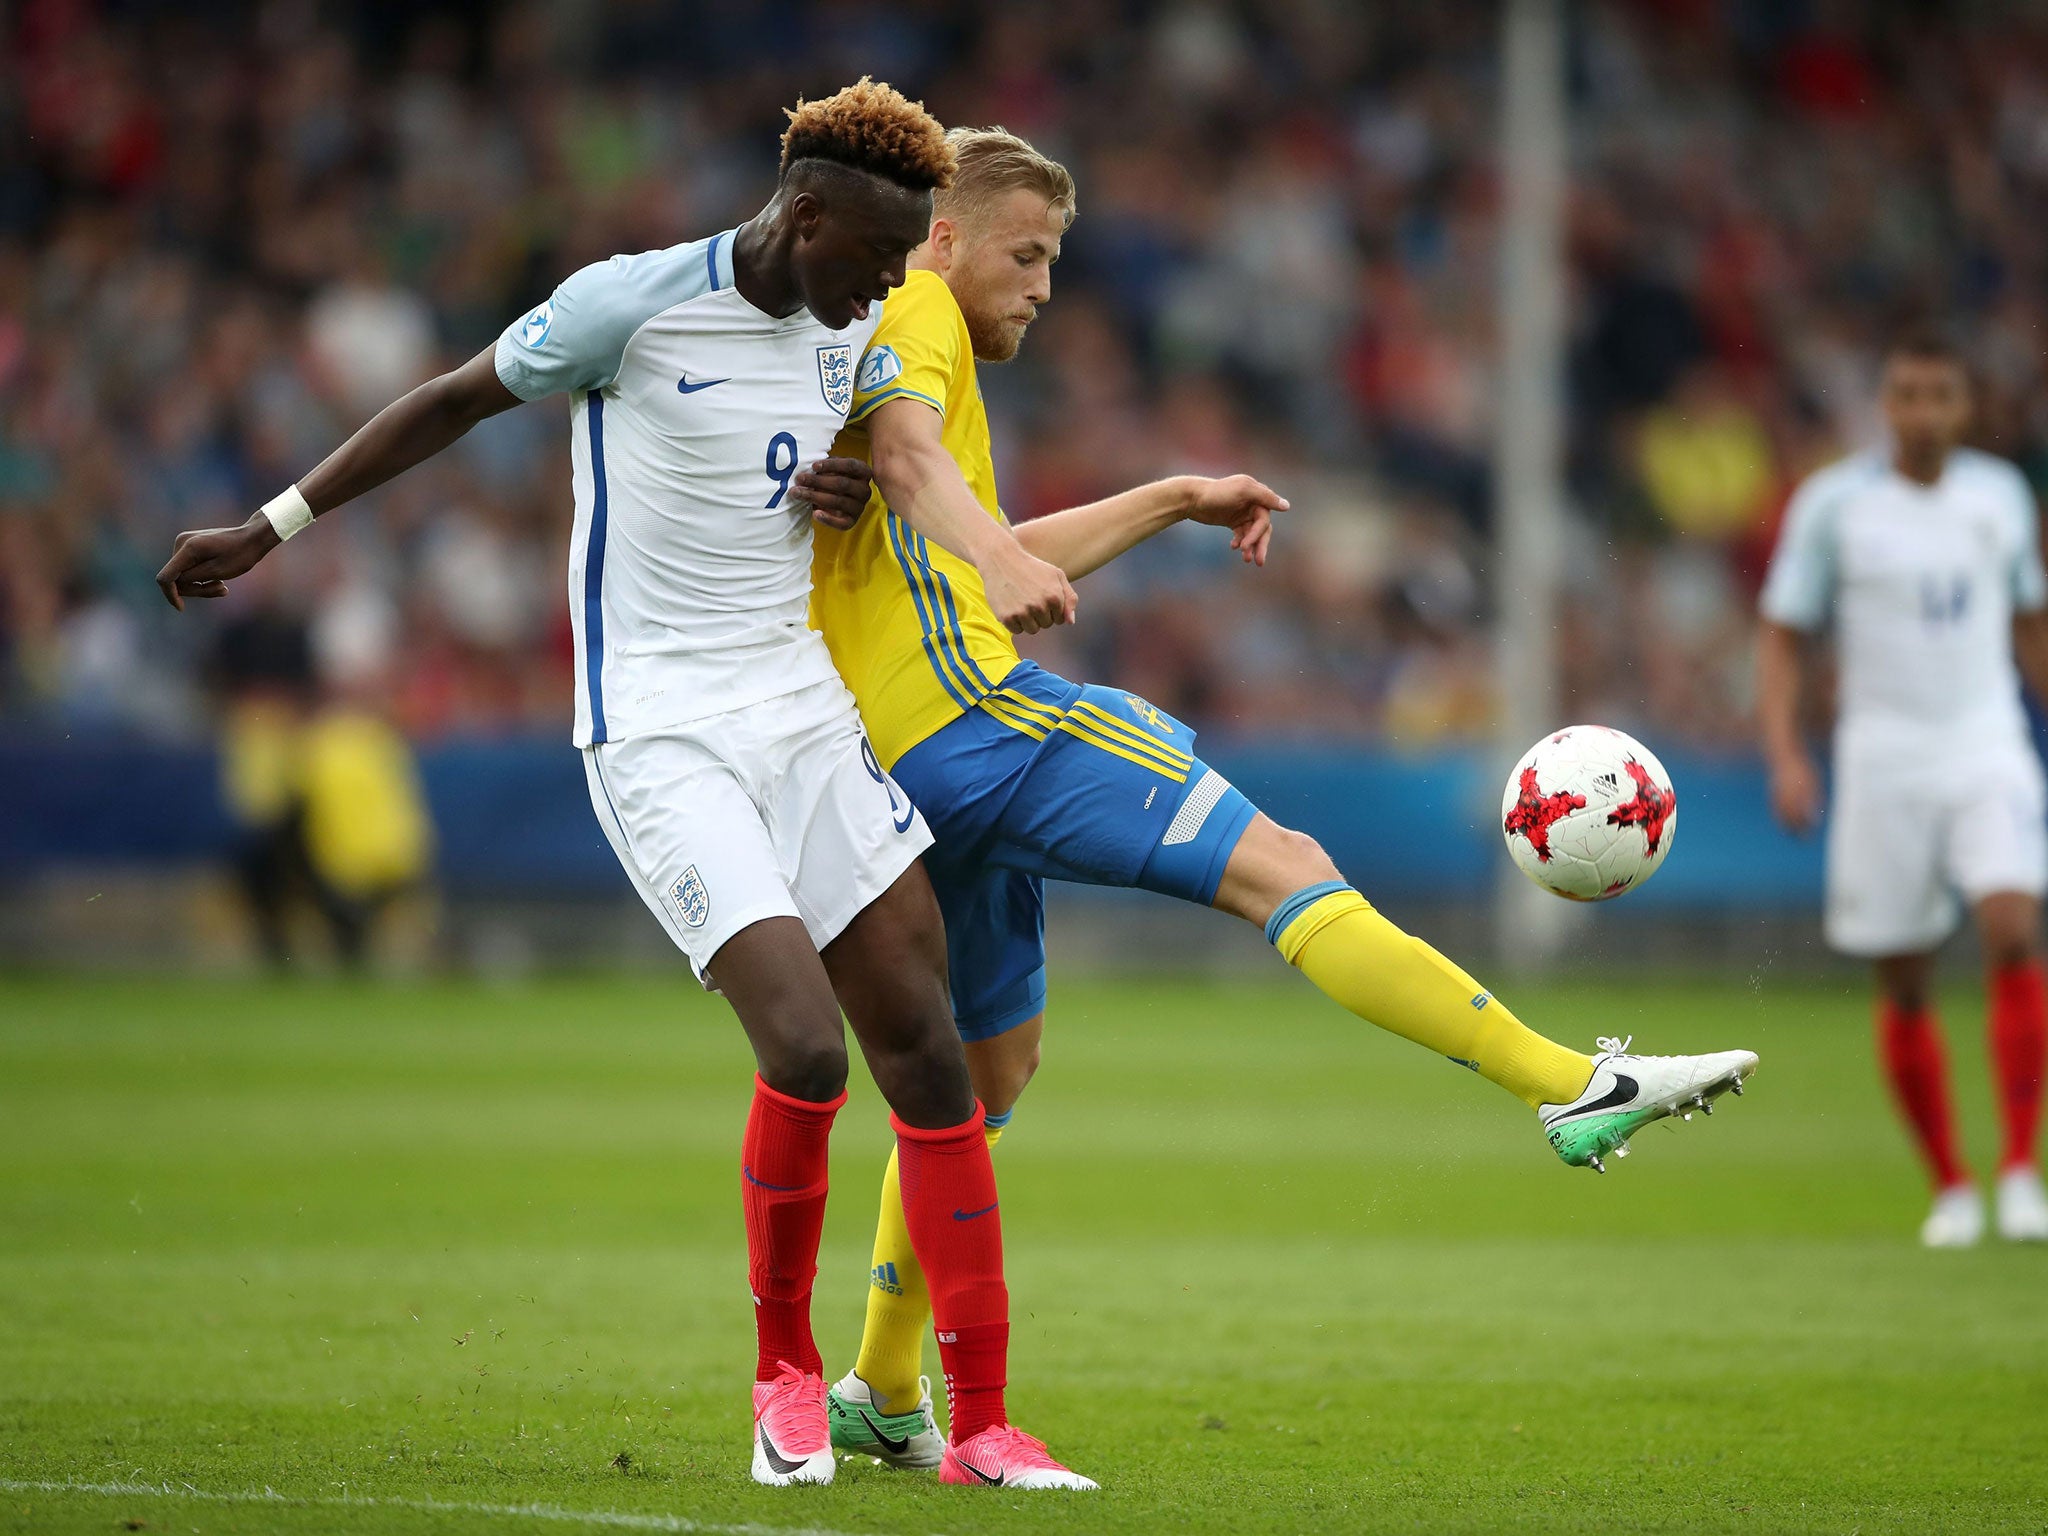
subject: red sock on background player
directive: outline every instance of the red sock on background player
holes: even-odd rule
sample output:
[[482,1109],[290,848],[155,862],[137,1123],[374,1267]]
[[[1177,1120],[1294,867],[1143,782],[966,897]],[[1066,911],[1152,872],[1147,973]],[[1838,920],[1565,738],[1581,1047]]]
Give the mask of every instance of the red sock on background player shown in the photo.
[[995,1179],[986,1140],[984,1110],[977,1101],[971,1118],[959,1126],[937,1130],[916,1129],[891,1116],[898,1139],[901,1194],[906,1226],[929,1288],[949,1408],[949,1438],[955,1446],[1006,1420],[1005,1400],[1009,1296],[1004,1278],[1001,1228]]
[[1898,1104],[1940,1190],[1968,1183],[1971,1177],[1956,1144],[1944,1046],[1937,1017],[1930,1007],[1908,1012],[1886,999],[1879,1004],[1880,1054]]
[[2039,958],[1994,969],[1990,975],[1989,1052],[2005,1132],[2000,1172],[2035,1166],[2043,1091],[2044,1060],[2048,1060],[2048,974]]
[[810,1328],[810,1306],[827,1195],[829,1137],[835,1115],[846,1099],[844,1091],[828,1102],[816,1103],[781,1094],[758,1077],[743,1140],[743,1204],[749,1252],[749,1272],[757,1320],[757,1382],[771,1381],[782,1361],[806,1373],[821,1374],[823,1365]]

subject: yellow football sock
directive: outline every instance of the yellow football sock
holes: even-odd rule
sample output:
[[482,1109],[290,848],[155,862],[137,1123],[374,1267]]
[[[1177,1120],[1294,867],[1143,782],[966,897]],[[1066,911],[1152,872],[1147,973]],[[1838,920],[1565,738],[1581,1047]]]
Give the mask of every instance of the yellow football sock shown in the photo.
[[1569,1102],[1585,1090],[1592,1073],[1592,1060],[1534,1033],[1460,968],[1425,943],[1395,927],[1352,888],[1333,882],[1304,889],[1281,906],[1267,925],[1267,934],[1285,959],[1352,1014],[1468,1066],[1532,1105]]
[[[929,1291],[909,1238],[900,1192],[898,1158],[893,1148],[884,1176],[863,1335],[854,1371],[870,1388],[880,1412],[895,1414],[910,1412],[918,1403],[923,1344],[931,1326]],[[1000,1141],[1004,1126],[991,1126],[984,1133],[991,1152]]]

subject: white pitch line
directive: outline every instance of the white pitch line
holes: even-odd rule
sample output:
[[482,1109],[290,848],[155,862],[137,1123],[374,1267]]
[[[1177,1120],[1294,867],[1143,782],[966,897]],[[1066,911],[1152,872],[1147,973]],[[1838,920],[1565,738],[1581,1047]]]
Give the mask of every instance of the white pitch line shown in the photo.
[[0,1479],[0,1493],[75,1493],[103,1496],[174,1498],[224,1504],[268,1504],[337,1509],[394,1509],[437,1514],[470,1514],[693,1536],[855,1536],[829,1528],[696,1521],[685,1517],[612,1511],[580,1511],[539,1503],[518,1505],[370,1496],[293,1496],[266,1487],[259,1492],[227,1492],[204,1490],[182,1483],[95,1482]]

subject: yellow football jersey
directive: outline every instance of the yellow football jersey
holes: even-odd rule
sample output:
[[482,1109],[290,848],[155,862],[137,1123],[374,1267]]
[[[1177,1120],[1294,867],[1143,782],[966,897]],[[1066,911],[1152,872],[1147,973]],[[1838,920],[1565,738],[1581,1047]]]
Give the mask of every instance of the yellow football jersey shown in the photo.
[[422,879],[430,867],[433,849],[432,824],[411,747],[381,716],[349,708],[325,712],[307,727],[301,742],[304,831],[308,857],[321,877],[345,895],[364,898],[386,894]]
[[[816,531],[811,624],[822,632],[840,673],[852,692],[884,768],[990,693],[1020,661],[1014,640],[989,608],[981,578],[972,565],[927,542],[890,511],[877,488],[853,530],[820,529]],[[953,295],[938,274],[915,269],[890,297],[857,372],[854,404],[833,453],[863,459],[871,457],[865,418],[880,405],[902,397],[922,401],[943,416],[942,442],[988,515],[1006,522],[998,502],[989,433],[966,322]]]

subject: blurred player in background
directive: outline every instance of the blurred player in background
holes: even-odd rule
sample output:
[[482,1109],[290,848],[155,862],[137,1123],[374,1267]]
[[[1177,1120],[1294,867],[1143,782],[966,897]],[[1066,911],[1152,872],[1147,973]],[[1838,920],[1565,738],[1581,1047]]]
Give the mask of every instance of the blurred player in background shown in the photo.
[[430,910],[411,898],[425,892],[432,868],[433,830],[412,747],[370,699],[318,685],[304,620],[261,601],[221,626],[209,674],[219,696],[222,798],[237,831],[232,863],[264,959],[278,969],[292,961],[295,914],[305,906],[318,914],[345,969],[362,968],[380,935],[395,936],[402,926],[431,928]]
[[1891,440],[1887,451],[1854,456],[1812,475],[1793,498],[1761,598],[1757,702],[1776,814],[1793,831],[1806,832],[1820,817],[1822,782],[1799,729],[1804,643],[1832,622],[1841,680],[1834,743],[1834,807],[1827,840],[1826,936],[1836,949],[1875,961],[1880,1051],[1897,1100],[1932,1174],[1936,1199],[1920,1234],[1929,1247],[1971,1246],[1983,1236],[1984,1208],[1956,1141],[1942,1038],[1930,993],[1936,952],[1969,905],[1988,970],[1990,1051],[2005,1128],[1996,1191],[1998,1232],[2007,1239],[2048,1241],[2048,1204],[2036,1162],[2048,1005],[2040,948],[2041,898],[2048,885],[2048,804],[2019,689],[2022,674],[2037,699],[2048,699],[2048,606],[2034,497],[2014,464],[1958,446],[1970,415],[1969,383],[1961,356],[1938,337],[1914,337],[1891,348],[1880,391]]
[[[1592,1058],[1536,1035],[1462,970],[1385,919],[1352,888],[1313,838],[1278,826],[1194,754],[1193,731],[1130,692],[1072,683],[1022,659],[974,569],[1012,537],[999,504],[976,363],[1010,360],[1051,289],[1051,269],[1075,210],[1075,187],[1066,170],[1003,130],[952,130],[959,171],[937,198],[930,237],[865,350],[845,450],[871,459],[877,495],[851,527],[818,534],[813,612],[860,707],[881,759],[932,822],[937,842],[926,861],[945,916],[955,1011],[994,1142],[1038,1064],[1046,1001],[1042,879],[1149,889],[1230,912],[1260,926],[1284,958],[1355,1015],[1440,1052],[1522,1098],[1568,1165],[1597,1167],[1644,1123],[1705,1103],[1755,1068],[1751,1053],[1640,1058],[1611,1040]],[[901,1466],[931,1465],[942,1449],[919,1372],[928,1301],[905,1226],[897,1165],[886,1176],[861,1357],[832,1393],[837,1442]],[[1242,476],[1170,479],[1021,525],[1014,538],[1076,580],[1181,520],[1224,528],[1247,563],[1264,564],[1273,511],[1288,504],[1259,481]],[[974,542],[951,554],[919,535],[941,505]]]
[[[571,396],[575,516],[569,582],[576,654],[575,730],[596,815],[637,890],[699,973],[729,998],[759,1064],[742,1153],[742,1190],[758,1339],[751,1473],[761,1483],[831,1482],[835,1466],[809,1309],[827,1192],[828,1140],[847,1077],[842,1005],[894,1116],[910,1233],[930,1275],[952,1414],[945,1480],[1017,1488],[1093,1488],[1006,1421],[1004,1398],[1009,1321],[996,1190],[983,1128],[948,1005],[940,918],[918,858],[931,836],[878,763],[825,645],[807,624],[812,511],[791,488],[797,468],[825,453],[853,401],[853,370],[955,164],[936,121],[890,88],[865,81],[791,114],[775,197],[747,224],[700,241],[584,267],[474,359],[398,400],[243,528],[183,534],[158,581],[169,600],[216,596],[286,536],[445,448],[485,417],[564,391]],[[1025,629],[1070,618],[1074,596],[1060,572],[1009,543],[984,548],[984,572],[1007,620]],[[921,525],[944,536],[945,506]]]

